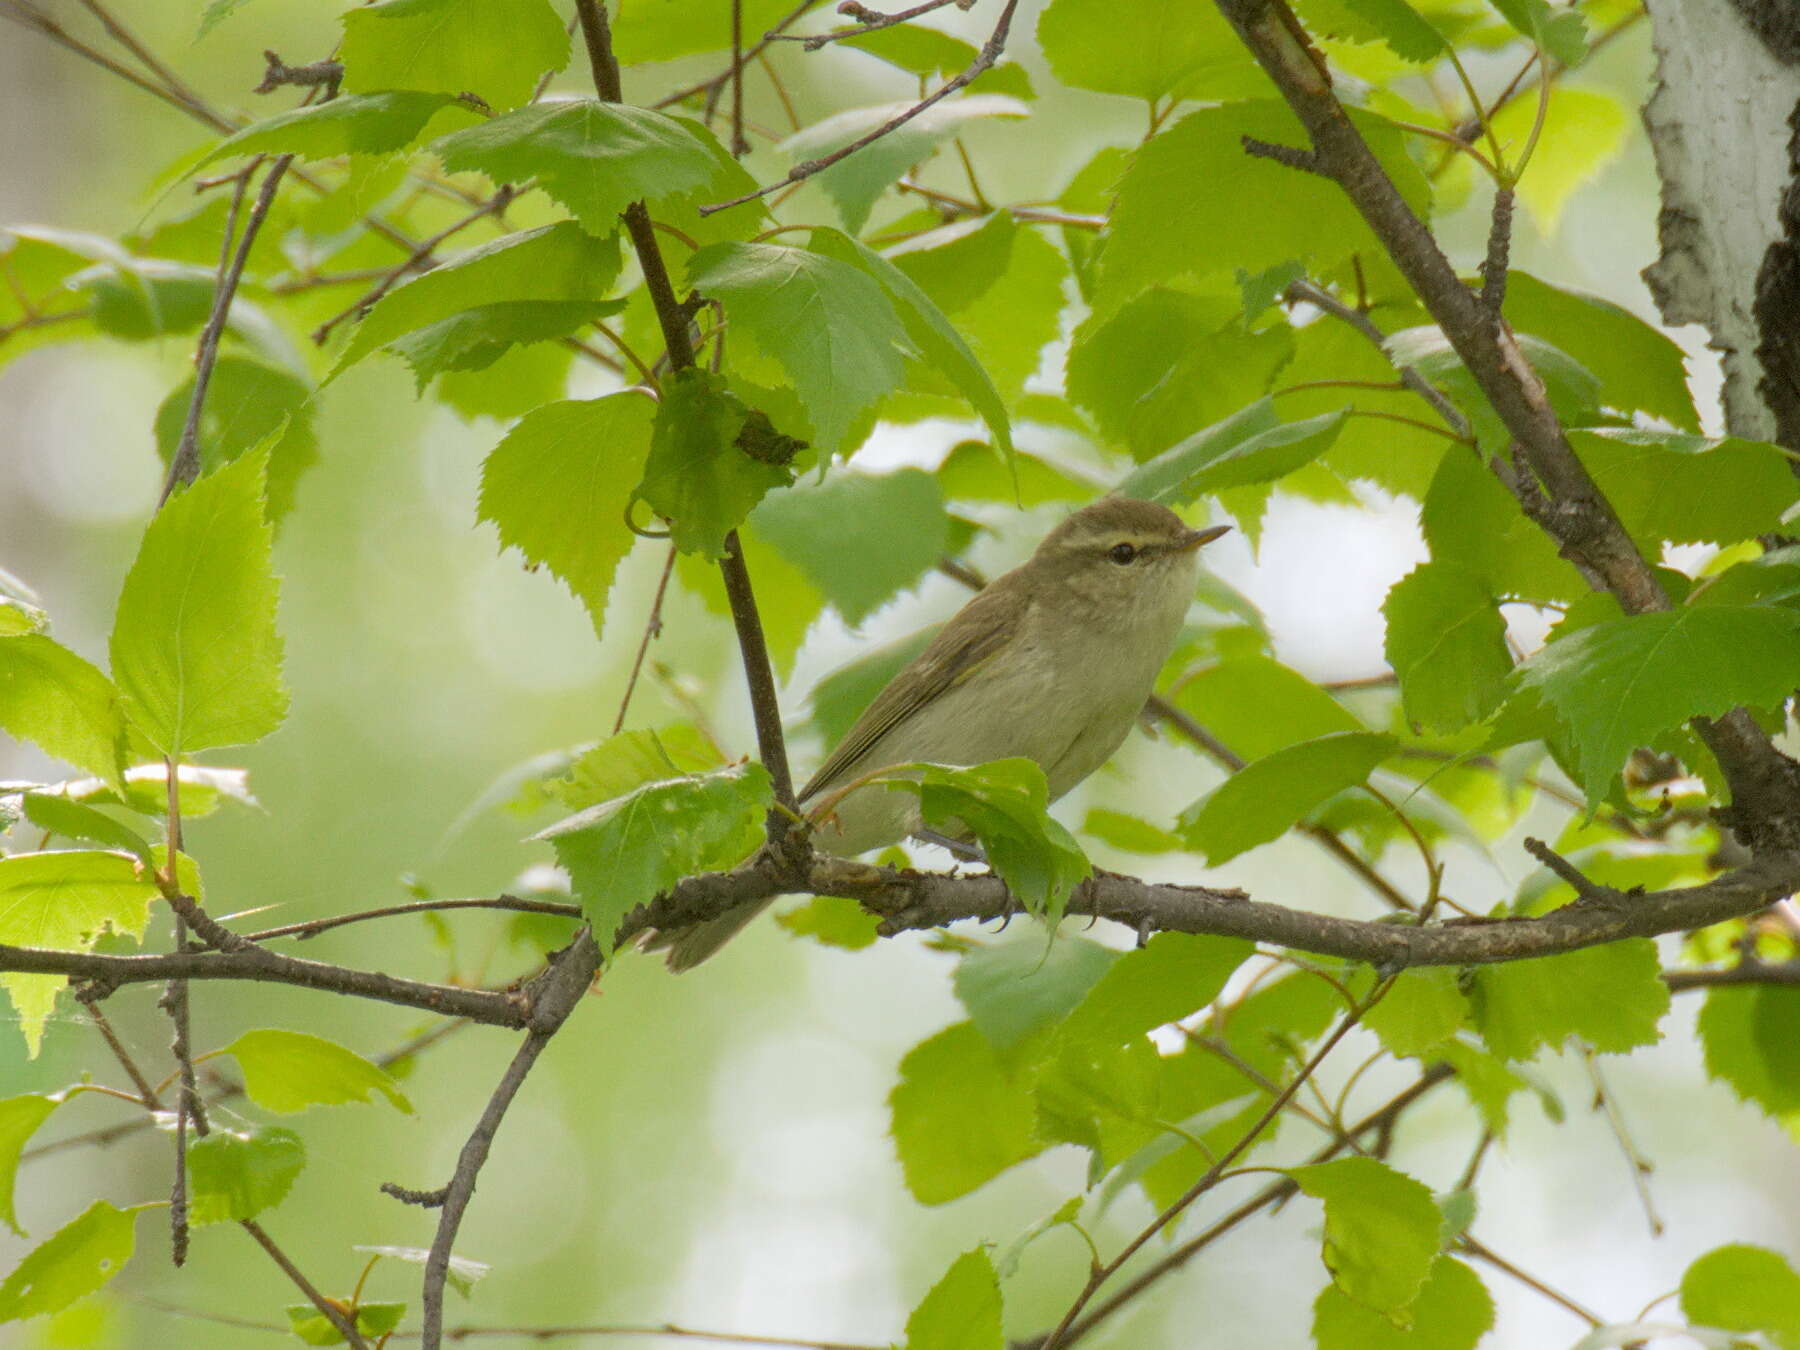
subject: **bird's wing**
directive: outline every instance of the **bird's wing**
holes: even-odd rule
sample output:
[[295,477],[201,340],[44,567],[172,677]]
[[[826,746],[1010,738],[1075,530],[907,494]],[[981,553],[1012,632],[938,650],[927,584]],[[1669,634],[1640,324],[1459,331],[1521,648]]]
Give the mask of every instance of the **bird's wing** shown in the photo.
[[962,683],[994,657],[1014,638],[1024,617],[1022,607],[1012,606],[1010,615],[1004,602],[1009,578],[1002,578],[973,598],[946,625],[926,649],[882,690],[799,794],[802,802],[839,780],[853,776],[849,771],[878,741],[945,692]]

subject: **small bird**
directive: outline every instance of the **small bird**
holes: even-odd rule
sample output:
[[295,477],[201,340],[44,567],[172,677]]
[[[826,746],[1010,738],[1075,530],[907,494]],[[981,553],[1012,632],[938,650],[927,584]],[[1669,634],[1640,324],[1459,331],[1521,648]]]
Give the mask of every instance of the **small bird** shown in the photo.
[[[1102,765],[1123,742],[1147,700],[1179,634],[1197,579],[1197,549],[1230,527],[1193,530],[1164,505],[1110,496],[1075,513],[1048,534],[1027,562],[989,584],[948,621],[932,642],[881,691],[798,795],[812,822],[812,843],[823,852],[847,857],[897,842],[922,828],[917,796],[871,783],[832,801],[838,790],[886,766],[923,761],[964,767],[1015,756],[1032,759],[1043,769],[1053,802]],[[712,954],[771,902],[764,899],[659,938],[672,971],[688,970]]]

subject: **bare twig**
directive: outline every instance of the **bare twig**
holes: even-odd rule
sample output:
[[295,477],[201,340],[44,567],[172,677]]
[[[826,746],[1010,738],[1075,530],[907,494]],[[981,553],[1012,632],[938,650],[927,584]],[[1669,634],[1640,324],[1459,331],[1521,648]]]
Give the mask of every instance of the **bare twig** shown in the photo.
[[1004,48],[1019,0],[1007,0],[994,30],[969,67],[920,101],[872,131],[823,157],[796,164],[783,179],[726,201],[700,206],[700,215],[707,215],[760,198],[807,179],[903,126],[951,94],[965,87],[993,65]]
[[802,0],[799,4],[766,33],[762,39],[741,53],[738,59],[719,74],[664,96],[651,106],[661,108],[674,105],[699,94],[709,94],[736,75],[742,66],[765,55],[767,49],[782,33],[815,7],[819,0]]
[[1465,1233],[1457,1244],[1463,1250],[1508,1275],[1597,1329],[1607,1324],[1606,1320],[1535,1276],[1529,1274],[1482,1243],[1471,1233]]
[[305,940],[339,927],[381,918],[426,912],[471,909],[544,914],[578,919],[583,911],[575,904],[525,899],[506,895],[492,898],[435,900],[410,902],[342,915],[331,916],[242,935],[242,941],[253,943],[282,938]]
[[[1361,311],[1346,305],[1328,292],[1308,281],[1297,281],[1288,286],[1285,298],[1291,303],[1305,303],[1351,326],[1386,355],[1386,335]],[[1413,367],[1395,363],[1396,373],[1404,384],[1431,405],[1448,427],[1460,437],[1469,435],[1468,423],[1452,402]]]
[[765,35],[770,40],[799,42],[807,52],[816,51],[833,42],[856,37],[901,24],[952,4],[967,7],[966,0],[929,0],[905,10],[889,13],[875,11],[854,0],[843,0],[837,11],[858,20],[855,25],[810,35],[788,35],[773,31]]
[[1496,188],[1486,255],[1481,268],[1483,282],[1481,296],[1483,302],[1491,313],[1497,316],[1502,312],[1506,285],[1515,199],[1514,189],[1506,184]]
[[613,735],[619,735],[623,728],[651,641],[661,633],[661,611],[678,550],[671,544],[658,583],[651,608],[612,730]]
[[1582,1055],[1594,1089],[1594,1106],[1604,1114],[1615,1140],[1629,1167],[1634,1188],[1653,1238],[1663,1236],[1665,1225],[1657,1209],[1649,1187],[1649,1179],[1655,1169],[1653,1164],[1637,1147],[1616,1097],[1608,1085],[1595,1052],[1588,1048]]
[[266,49],[263,54],[267,65],[263,80],[253,91],[258,94],[267,94],[283,86],[295,86],[326,89],[326,99],[335,96],[344,73],[342,62],[328,59],[296,66],[285,65],[275,52]]

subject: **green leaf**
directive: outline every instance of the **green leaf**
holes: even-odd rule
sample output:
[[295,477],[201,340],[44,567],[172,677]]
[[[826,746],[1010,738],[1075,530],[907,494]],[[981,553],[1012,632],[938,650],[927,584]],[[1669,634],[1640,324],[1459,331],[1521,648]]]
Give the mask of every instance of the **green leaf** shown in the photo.
[[1326,1286],[1314,1304],[1313,1337],[1318,1350],[1472,1350],[1494,1323],[1495,1309],[1492,1299],[1478,1275],[1467,1265],[1448,1256],[1437,1256],[1415,1302],[1406,1311],[1406,1327],[1396,1326],[1388,1317],[1350,1298],[1336,1282]]
[[740,329],[786,369],[815,429],[819,449],[826,454],[855,449],[844,442],[851,423],[900,381],[907,334],[884,290],[864,272],[838,258],[782,245],[729,243],[709,246],[694,254],[688,265],[689,284],[723,303],[735,334]]
[[391,1075],[367,1059],[334,1042],[305,1033],[267,1028],[245,1032],[219,1052],[236,1057],[249,1098],[264,1109],[283,1114],[299,1113],[313,1106],[372,1101],[374,1093],[380,1093],[397,1109],[411,1114],[412,1106]]
[[593,400],[549,403],[524,416],[490,453],[483,467],[478,516],[497,525],[502,547],[517,548],[532,566],[547,566],[587,608],[597,631],[601,630],[614,573],[635,540],[625,522],[632,486],[644,470],[656,403],[629,391]]
[[307,160],[350,154],[385,154],[408,147],[437,113],[455,101],[454,92],[438,93],[390,89],[375,93],[345,95],[325,103],[297,108],[254,122],[226,138],[193,166],[193,173],[224,157],[259,154],[292,154]]
[[1569,602],[1589,591],[1573,566],[1561,558],[1546,534],[1525,516],[1510,493],[1473,453],[1459,452],[1444,455],[1421,507],[1421,525],[1433,560],[1459,564],[1482,578],[1493,596],[1538,602]]
[[603,951],[611,952],[613,935],[624,916],[686,875],[738,864],[755,848],[772,794],[768,773],[760,764],[747,763],[705,775],[691,775],[652,783],[573,815],[532,837],[551,841]]
[[847,950],[863,950],[878,941],[880,918],[868,912],[857,901],[835,896],[816,896],[799,908],[777,915],[776,923],[797,937],[810,938],[822,945]]
[[[343,1337],[334,1324],[310,1302],[285,1306],[290,1333],[304,1344],[314,1346],[329,1346],[343,1343]],[[359,1334],[372,1341],[378,1341],[396,1328],[404,1315],[407,1305],[399,1302],[360,1303],[356,1308],[355,1324]]]
[[953,835],[972,833],[982,846],[989,864],[1020,903],[1055,925],[1073,888],[1091,873],[1091,865],[1072,834],[1047,813],[1048,791],[1042,768],[1032,760],[1012,757],[966,768],[932,764],[907,764],[885,770],[881,780],[918,793],[925,823]]
[[121,781],[126,734],[119,694],[111,681],[95,667],[45,634],[29,633],[0,639],[0,728],[19,740],[30,741],[48,753],[117,786]]
[[1363,1023],[1378,1036],[1385,1048],[1396,1056],[1419,1056],[1448,1040],[1465,1024],[1469,1007],[1460,989],[1456,970],[1446,967],[1424,967],[1401,972],[1385,994],[1364,1016]]
[[1276,419],[1269,400],[1265,398],[1218,424],[1198,432],[1138,468],[1119,485],[1119,494],[1182,505],[1229,489],[1273,482],[1313,461],[1329,449],[1348,416],[1341,411],[1285,424]]
[[[1284,105],[1263,99],[1197,110],[1143,145],[1120,181],[1100,281],[1100,295],[1108,308],[1156,282],[1186,275],[1261,271],[1292,259],[1334,258],[1375,247],[1367,227],[1336,184],[1245,153],[1242,137],[1295,146],[1306,144],[1304,130]],[[1402,132],[1381,118],[1351,109],[1349,115],[1410,206],[1421,216],[1429,215],[1430,189],[1409,155]],[[1194,192],[1196,182],[1208,184],[1206,193]]]
[[1660,554],[1662,543],[1735,542],[1778,530],[1786,510],[1800,499],[1800,479],[1795,476],[1789,456],[1778,446],[1734,437],[1715,441],[1688,434],[1630,428],[1571,431],[1569,441],[1632,536],[1652,559]]
[[[447,1283],[465,1298],[471,1297],[475,1285],[492,1272],[489,1264],[453,1254],[449,1255],[446,1273]],[[429,1262],[432,1253],[426,1248],[355,1244],[351,1250],[397,1260],[413,1265],[424,1266]]]
[[1001,502],[1029,507],[1051,502],[1082,503],[1090,499],[1093,491],[1048,459],[1015,450],[1010,463],[1015,474],[1009,474],[1007,465],[990,445],[979,441],[964,441],[955,446],[939,466],[935,475],[946,500]]
[[[150,876],[130,854],[95,851],[17,853],[0,859],[0,943],[59,951],[82,951],[104,932],[111,931],[141,937],[158,890]],[[36,1056],[45,1022],[67,977],[58,975],[12,973],[0,975],[0,984],[12,999],[29,1054]]]
[[[1516,185],[1517,195],[1546,237],[1555,236],[1569,201],[1620,155],[1634,118],[1619,95],[1603,88],[1579,87],[1559,81],[1552,85],[1546,114],[1531,159]],[[1512,100],[1493,116],[1489,125],[1515,163],[1530,138],[1538,115],[1536,96]]]
[[997,1275],[986,1247],[978,1247],[960,1256],[907,1318],[905,1350],[1003,1350],[1005,1343],[1002,1328],[1002,1297]]
[[[1391,332],[1382,345],[1395,366],[1409,366],[1446,392],[1467,417],[1479,447],[1487,454],[1501,454],[1513,442],[1511,433],[1439,327],[1427,324]],[[1529,334],[1518,336],[1519,350],[1542,380],[1551,406],[1567,425],[1593,421],[1601,402],[1598,380],[1592,372],[1562,349]],[[1472,459],[1466,454],[1446,459]]]
[[858,241],[831,229],[814,229],[808,245],[815,252],[853,265],[875,281],[894,308],[910,341],[926,361],[949,380],[968,400],[990,429],[1003,456],[1013,454],[1010,423],[1005,405],[993,382],[959,334],[931,298],[906,272]]
[[1429,731],[1453,731],[1488,717],[1504,699],[1513,661],[1506,645],[1506,622],[1479,575],[1455,563],[1430,562],[1417,567],[1391,589],[1382,609],[1386,619],[1385,658],[1399,677],[1407,719]]
[[[318,459],[312,387],[292,373],[246,357],[228,355],[218,358],[210,380],[198,430],[201,474],[208,474],[268,442],[268,515],[276,524],[292,509],[298,478]],[[158,410],[154,425],[158,454],[165,468],[176,453],[195,387],[192,376],[170,393]]]
[[30,1138],[61,1102],[64,1098],[38,1094],[27,1094],[0,1100],[0,1219],[20,1238],[28,1235],[18,1221],[14,1206],[14,1190],[17,1170],[23,1149]]
[[[767,492],[793,481],[787,464],[801,444],[771,432],[767,418],[746,407],[728,388],[723,376],[694,369],[677,372],[666,381],[655,413],[647,462],[634,494],[670,523],[676,547],[715,559],[723,555],[726,535],[742,523]],[[757,430],[773,438],[773,451],[765,451]]]
[[1695,1260],[1683,1275],[1680,1288],[1681,1308],[1691,1323],[1732,1331],[1767,1333],[1788,1350],[1800,1347],[1800,1277],[1779,1253],[1745,1243],[1718,1247]]
[[1190,847],[1204,854],[1209,866],[1216,866],[1248,850],[1280,837],[1313,809],[1341,791],[1364,781],[1372,770],[1393,751],[1397,741],[1389,735],[1363,731],[1343,731],[1292,745],[1252,762],[1182,812],[1179,828]]
[[1508,273],[1505,301],[1505,315],[1516,331],[1532,334],[1557,347],[1594,374],[1600,385],[1601,403],[1624,412],[1643,411],[1683,431],[1698,432],[1700,422],[1687,386],[1683,351],[1664,331],[1605,299],[1554,286],[1516,268]]
[[[750,517],[756,532],[813,581],[849,625],[855,626],[934,567],[945,550],[949,526],[936,480],[921,470],[908,468],[884,475],[835,472],[815,487],[802,485],[764,499]],[[857,566],[845,566],[848,558],[858,559]]]
[[1316,34],[1347,39],[1355,42],[1382,41],[1399,57],[1413,63],[1430,64],[1445,54],[1450,44],[1427,19],[1404,0],[1303,0],[1295,9]]
[[1741,1099],[1754,1103],[1774,1118],[1800,1121],[1800,989],[1770,985],[1716,988],[1709,990],[1697,1024],[1708,1076],[1728,1084]]
[[147,1204],[120,1210],[102,1199],[26,1255],[0,1286],[0,1322],[16,1321],[57,1312],[100,1288],[117,1274],[134,1253],[134,1221]]
[[594,746],[583,748],[570,760],[553,762],[540,791],[522,791],[508,804],[515,810],[526,813],[553,800],[570,810],[578,810],[618,797],[646,783],[722,767],[723,758],[704,734],[690,724],[678,723],[660,728],[625,731]]
[[[1292,353],[1292,332],[1284,325],[1248,332],[1240,321],[1237,295],[1197,296],[1156,286],[1113,312],[1093,315],[1076,329],[1069,350],[1065,374],[1069,399],[1090,413],[1108,439],[1142,461],[1188,439],[1200,441],[1215,422],[1233,428],[1246,425],[1240,410],[1253,403],[1255,431],[1276,428],[1280,420],[1257,403]],[[1197,468],[1229,447],[1205,440],[1211,451],[1178,460]]]
[[1584,20],[1578,11],[1566,9],[1552,10],[1547,0],[1492,0],[1493,5],[1518,32],[1532,39],[1563,66],[1579,66],[1587,52]]
[[201,1225],[230,1220],[248,1220],[282,1202],[307,1160],[301,1137],[283,1127],[256,1127],[240,1132],[215,1126],[211,1133],[188,1144],[193,1223]]
[[212,747],[252,743],[274,732],[285,718],[289,697],[281,681],[282,641],[275,624],[277,587],[271,564],[271,530],[265,516],[266,455],[250,454],[208,476],[169,500],[149,525],[121,594],[110,646],[112,665],[131,723],[170,758]]
[[1058,933],[1046,944],[1041,935],[1030,935],[1002,942],[985,943],[972,949],[959,961],[953,979],[954,991],[975,1025],[997,1052],[1009,1051],[1030,1039],[1037,1032],[1061,1021],[1078,1006],[1121,954],[1085,938]]
[[151,845],[139,834],[93,807],[63,795],[40,792],[26,792],[23,799],[24,814],[30,822],[48,833],[73,841],[86,841],[131,854],[146,866],[151,866]]
[[[1029,114],[1029,106],[1003,94],[966,94],[941,100],[885,135],[811,176],[833,201],[847,231],[860,234],[877,199],[912,166],[928,160],[942,144],[963,133],[969,123],[996,117],[1015,118]],[[880,128],[916,105],[914,99],[899,102],[847,109],[830,115],[789,137],[778,146],[796,166],[822,158]]]
[[1792,604],[1800,594],[1800,547],[1789,546],[1740,562],[1704,579],[1689,596],[1687,603],[1695,605]]
[[[91,298],[93,324],[102,333],[133,342],[197,331],[211,311],[217,278],[211,269],[160,260],[129,258],[101,264],[69,278],[68,284]],[[240,319],[247,303],[241,297],[233,300],[232,315]]]
[[[123,793],[97,777],[59,785],[70,800],[97,806],[122,806],[141,815],[161,819],[167,814],[167,767],[160,762],[134,766],[126,772]],[[184,765],[177,770],[182,815],[189,820],[213,815],[224,802],[231,801],[260,811],[261,806],[247,784],[247,770]]]
[[1658,1023],[1669,1007],[1670,993],[1662,981],[1655,944],[1649,939],[1630,939],[1554,956],[1475,967],[1469,995],[1475,1024],[1493,1052],[1507,1060],[1530,1059],[1543,1047],[1558,1048],[1575,1036],[1604,1054],[1621,1052],[1659,1041]]
[[569,60],[570,44],[561,19],[547,0],[387,0],[347,11],[343,16],[345,32],[339,54],[345,66],[345,87],[352,91],[400,89],[476,94],[494,108],[511,107],[527,99],[543,72],[560,70]]
[[1268,657],[1253,655],[1230,658],[1183,681],[1175,694],[1176,705],[1194,717],[1240,757],[1253,761],[1295,744],[1340,732],[1353,732],[1365,729],[1352,713],[1325,691],[1292,669]]
[[1263,93],[1268,85],[1219,12],[1205,5],[1184,5],[1173,9],[1155,0],[1054,0],[1040,15],[1037,38],[1057,79],[1073,87],[1151,100],[1178,92],[1184,98],[1221,99]]
[[623,310],[624,300],[606,301],[514,301],[473,308],[419,330],[390,344],[390,349],[404,358],[414,370],[416,385],[421,390],[437,375],[454,371],[465,372],[485,370],[516,345],[547,342],[569,336],[594,321]]
[[568,391],[569,373],[575,357],[574,349],[559,343],[536,343],[508,348],[492,364],[478,370],[450,370],[438,377],[431,396],[454,411],[467,422],[484,416],[503,422],[510,421],[546,403],[563,398]]
[[1598,622],[1547,645],[1520,669],[1521,686],[1539,693],[1568,730],[1579,756],[1579,774],[1591,808],[1605,795],[1630,752],[1695,716],[1718,716],[1736,706],[1779,707],[1794,689],[1794,672],[1800,668],[1800,615],[1782,608],[1759,606],[1702,606]]
[[1420,1294],[1439,1254],[1442,1217],[1427,1186],[1372,1158],[1358,1157],[1291,1169],[1289,1175],[1304,1193],[1323,1200],[1325,1209],[1323,1257],[1337,1287],[1350,1299],[1383,1315],[1402,1327],[1410,1322],[1408,1311]]
[[587,99],[532,105],[437,139],[430,145],[450,172],[480,171],[497,184],[535,179],[538,186],[569,210],[589,233],[600,237],[614,232],[618,215],[634,201],[686,192],[712,184],[719,169],[711,150],[687,122],[650,109]]
[[1233,972],[1253,953],[1253,944],[1244,939],[1165,932],[1154,935],[1147,944],[1122,956],[1109,967],[1069,1018],[1063,1033],[1068,1041],[1117,1045],[1139,1038],[1154,1028],[1183,1019],[1216,999]]
[[1031,1093],[1009,1078],[991,1045],[971,1021],[949,1027],[913,1048],[900,1063],[900,1079],[890,1095],[891,1126],[908,1191],[922,1204],[942,1204],[975,1190],[1000,1173],[1041,1151],[1035,1135],[1036,1107]]
[[511,234],[472,250],[400,286],[381,299],[360,322],[326,382],[377,349],[411,333],[474,309],[510,302],[533,301],[603,301],[622,266],[617,238],[593,238],[573,222],[563,221],[540,229]]
[[[846,38],[835,45],[842,49],[862,51],[897,68],[936,84],[961,73],[975,63],[978,54],[974,46],[940,31],[909,23],[885,27]],[[1036,96],[1026,70],[1016,62],[1002,61],[975,78],[968,87],[983,92],[1001,93],[1028,100]]]
[[[727,11],[695,6],[691,0],[620,0],[612,25],[615,51],[622,62],[632,65],[663,62],[688,54],[725,50],[732,42],[731,16]],[[745,37],[765,32],[793,8],[791,0],[743,0],[741,24]]]

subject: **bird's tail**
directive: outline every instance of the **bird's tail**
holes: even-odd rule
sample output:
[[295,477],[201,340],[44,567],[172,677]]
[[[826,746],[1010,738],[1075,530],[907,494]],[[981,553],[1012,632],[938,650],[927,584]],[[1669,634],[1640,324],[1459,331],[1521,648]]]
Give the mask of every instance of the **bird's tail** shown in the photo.
[[738,906],[717,917],[664,933],[658,931],[642,944],[646,950],[665,950],[668,969],[678,974],[694,967],[710,957],[772,903],[772,897]]

